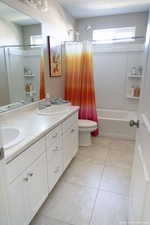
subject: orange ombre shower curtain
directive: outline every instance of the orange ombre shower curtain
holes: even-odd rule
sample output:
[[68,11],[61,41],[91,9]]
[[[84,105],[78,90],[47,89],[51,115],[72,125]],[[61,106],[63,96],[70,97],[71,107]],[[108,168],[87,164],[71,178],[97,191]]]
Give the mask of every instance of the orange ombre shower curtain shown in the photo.
[[[65,99],[69,101],[74,105],[76,105],[80,106],[79,117],[80,119],[84,119],[91,120],[97,122],[98,122],[96,107],[95,89],[94,87],[93,66],[92,48],[92,44],[88,42],[82,42],[84,43],[76,42],[72,42],[70,43],[66,43],[65,50],[66,48],[65,54],[66,52],[66,66],[65,70],[66,70],[65,92]],[[98,129],[95,131],[91,133],[95,136],[96,136],[100,133]]]
[[65,79],[65,99],[71,102],[73,104],[71,105],[76,105],[80,106],[80,102],[81,84],[81,67],[82,49],[82,44],[78,42],[67,42],[65,45],[65,70],[66,74]]
[[45,94],[45,75],[44,60],[44,56],[41,56],[40,63],[40,100],[45,98],[46,97]]

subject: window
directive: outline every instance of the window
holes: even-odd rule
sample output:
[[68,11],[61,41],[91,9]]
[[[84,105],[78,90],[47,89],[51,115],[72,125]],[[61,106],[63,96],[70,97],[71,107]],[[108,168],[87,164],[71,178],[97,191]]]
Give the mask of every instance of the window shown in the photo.
[[124,28],[119,28],[103,29],[99,29],[93,30],[93,41],[98,41],[98,43],[103,44],[107,44],[123,42],[133,42],[135,41],[135,37],[136,27],[122,27]]
[[[42,45],[43,44],[43,40],[41,35],[33,35],[30,37],[30,41],[31,45]],[[37,46],[33,46],[31,47],[35,47]]]

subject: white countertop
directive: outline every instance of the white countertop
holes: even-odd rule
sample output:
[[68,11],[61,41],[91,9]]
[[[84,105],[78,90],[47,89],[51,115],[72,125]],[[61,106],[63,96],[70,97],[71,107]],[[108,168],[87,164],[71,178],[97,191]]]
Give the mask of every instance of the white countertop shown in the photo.
[[62,115],[62,114],[54,118],[51,118],[51,116],[45,115],[39,115],[37,112],[37,107],[30,107],[29,110],[20,110],[6,116],[2,116],[1,119],[1,124],[2,126],[6,126],[13,127],[21,129],[24,136],[24,138],[21,142],[14,146],[4,151],[5,155],[5,158],[6,164],[15,158],[22,152],[39,139],[44,136],[51,130],[61,123],[68,117],[79,110],[79,107],[75,106],[68,106],[69,110]]

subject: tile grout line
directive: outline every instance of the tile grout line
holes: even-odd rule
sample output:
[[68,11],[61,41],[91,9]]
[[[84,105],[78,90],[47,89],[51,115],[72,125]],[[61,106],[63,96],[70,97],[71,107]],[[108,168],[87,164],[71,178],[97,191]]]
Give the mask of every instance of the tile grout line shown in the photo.
[[96,204],[97,199],[99,194],[99,189],[97,189],[97,191],[94,202],[93,201],[93,206],[91,212],[91,214],[88,225],[92,224],[91,223],[94,212]]
[[117,192],[111,191],[110,191],[103,189],[100,188],[99,191],[110,193],[121,196],[122,197],[127,198],[128,200],[129,196],[129,195],[122,194]]
[[54,217],[44,216],[45,217],[51,219],[53,219],[57,221],[65,224],[66,225],[73,225],[75,224],[71,224],[65,221],[58,219]]
[[[105,162],[104,163],[103,168],[100,178],[100,180],[97,191],[95,198],[95,199],[91,213],[90,220],[89,219],[89,224],[87,225],[90,225],[91,224],[94,213],[95,207],[96,207],[96,203],[98,196],[100,192],[100,188],[102,180],[102,179],[104,172],[105,166]],[[107,160],[103,160],[105,161],[106,161]]]
[[[113,191],[109,191],[104,189],[103,190],[101,186],[103,177],[104,176],[104,172],[105,168],[110,167],[116,167],[122,169],[123,168],[124,169],[124,167],[123,167],[116,165],[115,166],[111,165],[107,165],[107,163],[108,157],[112,150],[110,149],[112,148],[108,149],[107,155],[105,160],[104,163],[103,176],[102,174],[101,184],[99,186],[99,193],[101,191],[106,192],[113,193],[111,194],[121,195],[123,197],[127,198],[130,196],[128,195],[123,194]],[[129,168],[125,168],[126,169],[131,169]]]
[[102,179],[104,174],[104,170],[106,166],[106,162],[107,160],[108,154],[110,150],[107,148],[107,152],[106,157],[104,161],[103,168],[101,173],[100,180],[97,190],[97,191],[93,205],[93,207],[91,213],[91,214],[88,225],[90,225],[92,221],[92,219],[94,212],[96,204],[97,199],[100,192],[100,190]]
[[87,225],[91,225],[92,220],[94,213],[95,208],[96,206],[96,202],[99,194],[101,190],[101,185],[104,173],[104,171],[107,165],[106,164],[108,156],[110,149],[107,148],[107,152],[106,157],[104,161],[103,171],[102,172],[101,177],[98,188],[97,192],[93,206],[92,213],[91,211],[91,216],[89,222],[89,224]]

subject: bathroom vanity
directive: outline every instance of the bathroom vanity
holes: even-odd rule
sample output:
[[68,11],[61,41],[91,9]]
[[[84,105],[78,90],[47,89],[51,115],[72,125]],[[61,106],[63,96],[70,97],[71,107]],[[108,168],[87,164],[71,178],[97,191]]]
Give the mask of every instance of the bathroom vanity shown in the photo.
[[[28,225],[46,199],[65,170],[71,161],[75,156],[78,150],[78,107],[73,107],[69,106],[63,111],[54,114],[48,113],[44,115],[36,107],[36,103],[30,106],[27,106],[23,109],[16,110],[7,116],[7,114],[3,116],[3,126],[10,126],[22,129],[24,137],[19,143],[5,150],[5,155],[6,187],[9,217],[9,225]],[[49,108],[52,113],[53,106]]]

